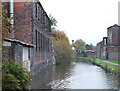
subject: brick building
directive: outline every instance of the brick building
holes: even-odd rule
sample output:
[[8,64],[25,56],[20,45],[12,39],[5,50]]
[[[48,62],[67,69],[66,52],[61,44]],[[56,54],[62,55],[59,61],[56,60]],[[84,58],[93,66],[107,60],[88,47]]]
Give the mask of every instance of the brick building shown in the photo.
[[120,26],[119,26],[115,24],[116,25],[111,26],[107,28],[107,37],[103,37],[103,38],[102,42],[98,43],[97,46],[97,57],[100,57],[106,59],[119,59],[120,55]]
[[111,59],[118,59],[120,55],[119,54],[120,42],[119,38],[120,40],[120,32],[119,34],[120,30],[120,26],[116,25],[112,25],[114,26],[109,27],[107,31],[108,40],[107,44],[108,58]]
[[[10,15],[13,14],[15,15],[14,22],[10,23],[13,28],[10,33],[10,37],[4,40],[5,41],[3,45],[3,57],[9,59],[7,60],[11,60],[11,59],[21,63],[24,67],[27,64],[29,64],[31,72],[36,71],[38,71],[43,68],[54,63],[53,58],[51,46],[51,31],[50,27],[49,18],[41,4],[38,0],[35,1],[37,2],[15,2],[11,5],[12,4],[8,2],[2,3],[5,5],[7,4],[6,9],[8,10]],[[12,10],[12,14],[11,12]],[[8,49],[10,50],[7,50]]]
[[102,58],[102,54],[103,50],[102,51],[103,47],[103,41],[102,41],[98,43],[97,44],[96,48],[97,52],[97,57],[98,57]]

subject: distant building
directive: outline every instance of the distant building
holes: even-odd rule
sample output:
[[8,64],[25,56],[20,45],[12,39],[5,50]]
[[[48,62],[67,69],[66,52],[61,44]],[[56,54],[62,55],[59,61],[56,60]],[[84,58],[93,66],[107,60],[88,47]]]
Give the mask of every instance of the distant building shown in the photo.
[[95,48],[91,48],[94,46],[87,44],[85,46],[86,50],[84,51],[76,50],[76,56],[79,57],[96,57],[96,49]]
[[[36,2],[17,2],[12,3],[13,2],[8,2],[2,3],[4,4],[6,9],[8,10],[10,15],[8,17],[11,15],[11,10],[15,16],[13,24],[13,30],[10,31],[13,31],[9,34],[13,35],[8,37],[10,38],[4,39],[3,50],[3,58],[5,58],[10,61],[10,60],[14,60],[20,63],[25,67],[29,69],[29,71],[33,72],[38,71],[43,68],[54,63],[53,59],[54,59],[51,49],[51,31],[50,27],[49,18],[47,14],[39,1],[40,0],[36,0]],[[12,6],[11,3],[14,5],[11,7]]]
[[97,52],[97,57],[98,57],[102,58],[103,46],[103,41],[102,41],[98,43],[97,44],[96,48]]
[[86,50],[92,50],[92,46],[87,44],[85,46]]

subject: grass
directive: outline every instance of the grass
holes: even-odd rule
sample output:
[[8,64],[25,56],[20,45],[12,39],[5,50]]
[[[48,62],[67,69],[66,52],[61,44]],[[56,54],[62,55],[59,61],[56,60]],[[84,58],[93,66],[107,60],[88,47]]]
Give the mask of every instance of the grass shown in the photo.
[[[98,66],[99,66],[105,70],[110,73],[112,73],[117,76],[120,75],[119,70],[119,68],[120,66],[108,63],[98,60],[95,59],[99,59],[104,60],[100,58],[96,58],[82,57],[77,57],[78,60],[83,61],[92,61],[90,62]],[[115,63],[118,63],[117,60],[112,60],[114,59],[110,60],[105,60],[107,61]]]
[[[118,59],[104,59],[96,57],[95,59],[98,59],[110,62],[120,64],[120,61],[116,60]],[[77,59],[87,59],[90,60],[94,58],[86,57],[77,57]]]
[[104,62],[103,61],[95,60],[96,63],[101,65],[102,67],[106,67],[106,66],[112,70],[117,70],[118,72],[118,65],[115,65]]
[[120,64],[120,60],[119,62],[117,59],[104,59],[96,57],[99,59],[107,61],[114,63]]

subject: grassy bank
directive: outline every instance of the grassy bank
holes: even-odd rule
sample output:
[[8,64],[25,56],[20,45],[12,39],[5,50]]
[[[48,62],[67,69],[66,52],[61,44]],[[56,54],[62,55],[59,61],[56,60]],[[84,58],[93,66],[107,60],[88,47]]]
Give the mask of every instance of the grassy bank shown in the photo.
[[96,58],[99,59],[107,61],[114,63],[120,64],[120,60],[119,62],[117,59],[108,59],[108,60],[100,58]]
[[[95,58],[83,57],[77,57],[78,60],[83,61],[87,61],[85,62],[89,61],[93,64],[99,66],[108,72],[112,74],[117,76],[120,75],[119,68],[120,66],[108,63],[101,61],[99,61],[104,59],[99,58]],[[118,61],[116,60],[105,60],[106,61],[114,63],[117,63],[118,65]],[[98,60],[96,59],[101,59],[99,60]]]

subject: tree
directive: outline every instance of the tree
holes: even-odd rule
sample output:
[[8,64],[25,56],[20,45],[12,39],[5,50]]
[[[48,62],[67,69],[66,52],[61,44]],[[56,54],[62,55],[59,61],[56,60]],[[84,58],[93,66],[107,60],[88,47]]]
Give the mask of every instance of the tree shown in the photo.
[[52,32],[52,40],[53,48],[52,49],[54,50],[54,54],[56,59],[56,64],[68,63],[71,62],[71,59],[72,61],[75,54],[74,50],[72,50],[72,47],[69,42],[68,38],[64,32],[62,31],[57,30],[56,32],[56,30],[57,22],[55,18],[53,16],[49,15],[50,20],[50,24]]
[[68,38],[64,32],[65,31],[61,31],[57,30],[58,31],[54,30],[52,32],[52,37],[53,39],[51,40],[56,41],[62,40],[60,41],[66,41],[69,45],[69,41]]
[[57,25],[57,20],[52,16],[50,15],[52,14],[49,15],[50,21],[49,20],[50,24],[51,30],[55,30],[55,29]]
[[53,35],[52,40],[53,47],[55,58],[56,56],[56,64],[70,63],[73,59],[75,55],[75,53],[73,49],[72,51],[72,46],[70,44],[68,40],[68,38],[64,32],[62,31],[54,31],[56,30],[52,31],[52,37]]
[[91,43],[90,45],[92,49],[92,50],[96,50],[96,46],[95,46]]
[[74,44],[75,50],[84,51],[86,50],[85,45],[86,44],[85,41],[81,40],[83,39],[79,39],[77,40],[76,40]]

